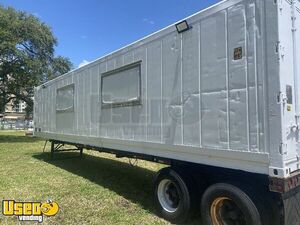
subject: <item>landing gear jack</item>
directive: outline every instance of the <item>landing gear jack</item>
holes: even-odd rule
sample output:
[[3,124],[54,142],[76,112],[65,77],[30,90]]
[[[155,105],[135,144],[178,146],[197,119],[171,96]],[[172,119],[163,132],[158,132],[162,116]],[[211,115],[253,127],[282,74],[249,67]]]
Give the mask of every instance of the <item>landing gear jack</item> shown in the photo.
[[51,144],[51,159],[54,159],[54,153],[57,152],[62,152],[75,151],[79,151],[80,155],[80,158],[82,158],[83,154],[83,146],[77,145],[75,145],[75,148],[67,149],[69,148],[65,148],[64,149],[65,143],[53,140],[50,140]]

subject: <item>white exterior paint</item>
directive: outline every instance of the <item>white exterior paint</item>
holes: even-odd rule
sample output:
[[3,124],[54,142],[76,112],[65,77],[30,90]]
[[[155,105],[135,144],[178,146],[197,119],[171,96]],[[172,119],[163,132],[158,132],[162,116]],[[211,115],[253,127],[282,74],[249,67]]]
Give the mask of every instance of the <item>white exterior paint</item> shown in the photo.
[[[300,28],[299,2],[293,4],[285,0],[278,0],[276,5],[272,0],[228,0],[215,5],[186,19],[193,28],[179,35],[174,24],[168,27],[76,70],[36,88],[35,95],[35,127],[42,132],[35,132],[36,136],[45,138],[133,152],[203,164],[217,166],[282,177],[286,177],[299,168],[300,145],[297,138],[296,101],[300,94],[295,92],[300,69],[296,65],[300,58],[295,58],[299,52]],[[140,94],[141,104],[121,107],[104,107],[101,97],[102,77],[138,61],[141,61]],[[69,85],[74,85],[74,106],[65,111],[56,112],[57,91]],[[287,105],[284,97],[282,103],[277,102],[277,95],[286,96],[286,85],[292,86],[293,104]],[[297,28],[293,42],[292,21],[291,16],[293,12],[297,19],[294,24]],[[237,48],[242,48],[242,58],[234,61],[234,53]],[[126,85],[125,80],[119,88],[129,87],[132,81]],[[134,96],[135,91],[127,92]]]

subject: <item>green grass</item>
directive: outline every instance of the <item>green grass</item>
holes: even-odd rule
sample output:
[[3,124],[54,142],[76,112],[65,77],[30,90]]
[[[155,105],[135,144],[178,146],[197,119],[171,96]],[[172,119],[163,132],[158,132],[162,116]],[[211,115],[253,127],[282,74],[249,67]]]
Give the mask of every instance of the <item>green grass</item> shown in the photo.
[[[0,200],[6,199],[20,201],[45,201],[50,199],[59,203],[60,209],[59,213],[54,217],[45,218],[44,224],[54,224],[61,225],[70,224],[74,225],[81,224],[109,225],[122,224],[136,225],[157,224],[170,224],[156,216],[152,198],[152,181],[155,174],[162,166],[158,164],[143,161],[139,161],[138,166],[134,167],[128,164],[128,159],[116,159],[111,155],[85,150],[83,159],[78,158],[78,153],[59,153],[54,160],[50,160],[49,145],[46,149],[46,153],[42,153],[44,141],[31,137],[25,137],[23,132],[14,132],[0,131]],[[1,213],[0,218],[0,224],[24,224],[23,222],[18,222],[17,217],[4,217]],[[33,224],[30,222],[26,222],[26,224]]]

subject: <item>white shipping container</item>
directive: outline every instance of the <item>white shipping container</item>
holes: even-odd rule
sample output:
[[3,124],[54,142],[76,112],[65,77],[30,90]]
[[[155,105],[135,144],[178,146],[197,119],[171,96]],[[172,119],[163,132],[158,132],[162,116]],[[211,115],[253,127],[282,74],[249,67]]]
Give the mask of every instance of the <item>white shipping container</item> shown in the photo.
[[300,68],[298,68],[300,57],[300,1],[278,0],[226,0],[185,19],[189,29],[179,33],[175,24],[114,52],[42,85],[35,89],[35,100],[34,113],[35,135],[46,139],[83,145],[99,149],[111,149],[130,153],[217,167],[244,171],[284,181],[292,177],[300,168],[300,144],[299,140],[300,110]]

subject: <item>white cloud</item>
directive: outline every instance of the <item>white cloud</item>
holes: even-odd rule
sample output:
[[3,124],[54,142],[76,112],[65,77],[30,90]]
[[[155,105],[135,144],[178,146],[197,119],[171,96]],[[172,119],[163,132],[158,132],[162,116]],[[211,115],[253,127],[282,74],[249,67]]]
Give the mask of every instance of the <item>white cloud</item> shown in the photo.
[[144,18],[143,21],[145,23],[152,25],[156,24],[155,23],[154,21],[148,18]]
[[88,62],[90,61],[84,60],[79,64],[78,68],[82,67],[90,63]]
[[38,14],[40,13],[34,12],[33,11],[32,15],[38,18],[40,18],[42,17]]

